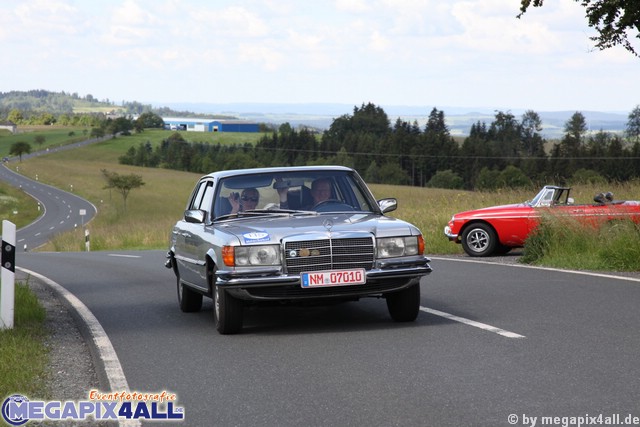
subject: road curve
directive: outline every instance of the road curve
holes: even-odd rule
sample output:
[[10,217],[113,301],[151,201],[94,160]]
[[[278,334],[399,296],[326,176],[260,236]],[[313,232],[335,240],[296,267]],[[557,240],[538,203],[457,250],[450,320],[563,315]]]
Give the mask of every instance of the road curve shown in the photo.
[[10,168],[19,167],[16,163],[4,164],[0,167],[0,180],[20,189],[38,201],[41,214],[36,221],[16,231],[16,251],[33,250],[52,239],[52,235],[72,230],[87,224],[97,213],[97,208],[90,202],[72,193],[67,192],[26,177],[16,172]]

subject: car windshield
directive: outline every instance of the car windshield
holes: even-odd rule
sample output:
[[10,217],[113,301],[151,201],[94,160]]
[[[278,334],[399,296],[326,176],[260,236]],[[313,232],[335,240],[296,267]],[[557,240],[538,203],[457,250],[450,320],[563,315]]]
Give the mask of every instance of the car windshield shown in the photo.
[[255,173],[222,178],[219,183],[214,205],[214,218],[235,214],[264,211],[275,212],[284,211],[341,212],[372,212],[376,205],[370,192],[358,177],[348,171],[336,170],[311,170],[307,171]]
[[549,206],[552,204],[555,191],[553,188],[549,188],[545,187],[530,201],[524,203],[526,203],[533,207],[542,206]]

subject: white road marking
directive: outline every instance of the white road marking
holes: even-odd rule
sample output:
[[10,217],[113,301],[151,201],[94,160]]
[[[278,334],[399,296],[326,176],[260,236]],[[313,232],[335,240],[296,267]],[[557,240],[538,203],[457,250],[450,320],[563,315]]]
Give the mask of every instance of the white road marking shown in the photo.
[[486,324],[469,319],[457,316],[452,314],[429,308],[420,306],[420,310],[430,314],[436,315],[442,317],[471,326],[478,328],[509,338],[526,338],[525,336],[509,331]]
[[511,264],[488,261],[485,261],[473,259],[463,259],[444,257],[436,257],[428,257],[433,260],[437,260],[461,262],[474,263],[489,265],[494,265],[506,267],[525,268],[542,270],[565,273],[591,276],[596,277],[600,277],[610,279],[615,279],[629,281],[640,282],[640,279],[632,277],[623,276],[619,276],[611,274],[574,270],[570,270],[557,268],[536,266],[521,264]]
[[108,254],[108,256],[117,257],[134,258],[141,258],[141,256],[135,255],[116,254]]
[[[101,360],[100,364],[104,372],[108,385],[107,389],[113,391],[123,391],[130,390],[120,362],[111,342],[102,326],[97,319],[84,303],[65,288],[56,282],[40,274],[24,268],[17,267],[18,270],[37,278],[45,283],[62,298],[66,301],[66,305],[70,307],[82,320],[82,332],[90,338],[85,340],[95,351],[96,356]],[[140,420],[120,420],[119,426],[140,426]]]

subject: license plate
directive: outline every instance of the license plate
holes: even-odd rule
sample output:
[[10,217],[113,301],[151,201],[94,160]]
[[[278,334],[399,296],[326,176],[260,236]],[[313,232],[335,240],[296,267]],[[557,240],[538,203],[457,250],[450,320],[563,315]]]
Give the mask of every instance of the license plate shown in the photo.
[[313,272],[303,272],[301,275],[301,286],[304,288],[355,285],[366,283],[366,275],[364,269],[354,269],[352,270],[337,270]]

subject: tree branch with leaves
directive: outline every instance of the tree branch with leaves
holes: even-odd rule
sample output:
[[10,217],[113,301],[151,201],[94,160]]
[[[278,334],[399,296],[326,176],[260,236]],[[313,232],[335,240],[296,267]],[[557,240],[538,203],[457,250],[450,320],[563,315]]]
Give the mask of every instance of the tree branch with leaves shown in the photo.
[[[599,35],[589,38],[597,43],[595,46],[598,50],[604,50],[615,46],[620,45],[635,56],[640,57],[640,54],[633,45],[630,37],[635,33],[634,37],[640,41],[640,2],[636,0],[630,1],[594,0],[575,0],[585,8],[589,26],[595,28]],[[521,18],[524,13],[526,13],[530,6],[535,7],[542,7],[544,0],[521,0],[520,14],[516,17]]]
[[132,189],[139,188],[145,184],[140,175],[133,174],[125,175],[121,175],[115,172],[111,172],[105,169],[101,169],[102,172],[107,184],[103,189],[114,189],[120,193],[123,197],[124,209],[126,212],[127,204],[127,199],[129,194]]

